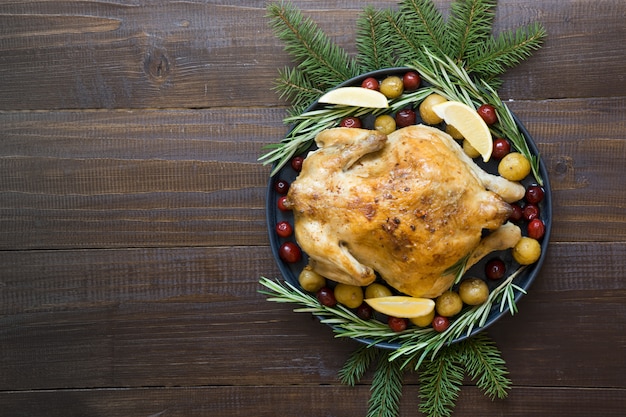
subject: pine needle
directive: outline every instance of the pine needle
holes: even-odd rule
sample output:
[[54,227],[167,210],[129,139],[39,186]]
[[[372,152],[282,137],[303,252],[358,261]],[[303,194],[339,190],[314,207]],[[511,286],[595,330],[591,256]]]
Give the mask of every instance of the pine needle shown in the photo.
[[367,417],[397,417],[399,413],[400,400],[402,395],[403,375],[403,371],[398,361],[389,361],[389,351],[385,350],[380,354],[377,368],[372,382],[371,395],[368,405],[368,410]]
[[463,368],[460,363],[461,357],[459,350],[455,345],[441,350],[437,356],[430,360],[423,362],[419,372],[420,385],[419,396],[421,401],[419,407],[419,411],[430,417],[447,417],[451,415],[461,388],[464,376]]
[[447,24],[449,31],[447,38],[450,43],[450,57],[456,60],[457,64],[462,64],[470,56],[474,56],[473,52],[478,45],[490,40],[494,16],[495,0],[468,0],[453,2],[451,6],[451,14]]
[[349,386],[353,386],[358,383],[368,369],[370,365],[379,354],[379,349],[377,348],[362,344],[351,354],[346,362],[339,372],[338,375],[341,383]]
[[279,71],[279,77],[276,83],[275,89],[279,94],[280,98],[284,98],[291,102],[292,106],[289,112],[292,116],[300,114],[323,93],[320,89],[313,85],[302,71],[297,68],[287,67]]
[[285,42],[285,51],[292,56],[298,67],[311,83],[323,91],[333,87],[338,84],[357,75],[359,71],[353,59],[350,59],[346,51],[334,43],[330,39],[317,25],[313,20],[304,16],[298,9],[288,2],[281,2],[280,4],[272,3],[267,6],[268,15],[271,19],[270,24],[278,38]]
[[470,56],[468,56],[467,71],[472,73],[488,82],[492,79],[504,73],[509,69],[517,65],[526,59],[531,56],[532,52],[539,49],[546,34],[544,27],[539,23],[535,23],[519,28],[514,31],[505,31],[495,38],[480,44],[476,44]]
[[[402,29],[406,37],[412,39],[412,44],[416,45],[420,48],[424,46],[441,54],[446,54],[448,50],[446,38],[446,27],[442,13],[438,9],[432,0],[405,0],[400,3],[398,17],[399,25]],[[417,51],[419,55],[422,52]],[[404,53],[400,50],[401,55]]]
[[463,362],[467,372],[481,390],[493,400],[497,398],[502,399],[506,398],[512,383],[510,379],[507,377],[508,373],[505,362],[501,357],[500,352],[489,336],[484,333],[476,335],[461,342],[463,346],[459,346]]
[[373,71],[381,68],[394,67],[396,63],[393,57],[393,45],[391,44],[390,29],[389,23],[387,19],[389,12],[378,10],[368,5],[364,10],[357,22],[357,30],[356,43],[358,54],[360,68],[362,73]]

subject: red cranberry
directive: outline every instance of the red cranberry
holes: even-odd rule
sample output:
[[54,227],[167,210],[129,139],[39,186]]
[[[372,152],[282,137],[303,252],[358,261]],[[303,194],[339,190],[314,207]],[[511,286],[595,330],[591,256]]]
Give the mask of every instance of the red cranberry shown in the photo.
[[432,326],[434,330],[441,333],[448,329],[450,325],[450,322],[448,318],[441,316],[435,316],[432,322]]
[[279,255],[282,260],[289,263],[295,263],[299,262],[302,258],[302,253],[299,247],[293,242],[285,242],[280,246],[279,251]]
[[527,204],[523,209],[523,218],[528,221],[530,221],[534,219],[539,217],[539,207],[533,204]]
[[404,318],[400,318],[389,316],[388,319],[388,324],[391,329],[396,332],[401,332],[407,329],[409,323],[408,319]]
[[290,236],[293,232],[293,228],[289,222],[285,221],[281,221],[276,224],[275,229],[276,233],[281,237],[286,238]]
[[287,181],[283,180],[277,180],[274,184],[274,190],[278,193],[283,195],[288,193],[289,188],[290,184]]
[[497,115],[496,110],[493,105],[487,104],[483,104],[477,109],[478,113],[485,122],[487,125],[491,125],[497,122]]
[[285,203],[287,198],[287,196],[286,196],[282,195],[284,196],[279,197],[277,203],[278,208],[282,211],[291,211],[291,209],[287,207]]
[[367,303],[363,303],[357,308],[356,312],[357,316],[363,320],[370,320],[373,316],[373,310],[371,306],[370,307]]
[[364,80],[363,81],[361,85],[362,88],[364,88],[378,91],[380,87],[379,83],[377,79],[373,77],[369,77]]
[[502,260],[498,259],[493,259],[488,261],[485,267],[485,274],[489,279],[494,280],[498,280],[502,278],[505,274],[506,270],[506,265]]
[[528,203],[535,204],[541,202],[544,196],[544,192],[543,188],[537,185],[530,185],[526,191],[525,198],[525,199]]
[[355,117],[346,117],[340,121],[340,125],[341,127],[354,128],[361,128],[362,126],[361,120]]
[[418,73],[414,71],[410,71],[410,72],[405,73],[403,77],[403,81],[404,89],[408,91],[415,90],[418,88],[421,82],[421,79]]
[[323,287],[316,293],[316,297],[321,304],[328,307],[334,307],[337,303],[334,293],[332,289],[328,287]]
[[515,203],[513,203],[512,205],[511,203],[512,212],[509,217],[510,222],[511,221],[516,222],[521,220],[523,216],[523,211],[520,205]]
[[544,236],[545,230],[545,225],[541,219],[535,218],[528,223],[527,230],[528,237],[538,240]]
[[292,157],[291,164],[293,170],[294,168],[294,171],[299,172],[302,170],[302,167],[304,159],[302,156],[297,156],[293,158]]
[[502,138],[498,138],[494,140],[493,145],[492,156],[497,159],[501,159],[508,154],[511,150],[511,146],[508,140]]
[[411,109],[403,109],[398,112],[395,117],[396,125],[399,128],[405,127],[407,126],[414,125],[416,121],[416,112]]

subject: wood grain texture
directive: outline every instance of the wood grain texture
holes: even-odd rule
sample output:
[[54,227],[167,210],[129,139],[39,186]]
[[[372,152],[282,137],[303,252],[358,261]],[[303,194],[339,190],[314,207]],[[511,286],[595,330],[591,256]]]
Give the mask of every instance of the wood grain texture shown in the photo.
[[[278,69],[291,63],[267,24],[264,0],[240,2],[224,0],[163,2],[144,0],[27,1],[0,1],[0,375],[0,414],[10,416],[300,416],[364,416],[367,410],[372,371],[354,389],[340,385],[336,375],[357,342],[333,339],[332,330],[307,314],[292,313],[292,306],[266,302],[258,278],[280,276],[270,249],[264,210],[269,168],[257,162],[264,145],[281,140],[287,129],[282,123],[286,104],[271,90]],[[626,324],[626,193],[624,189],[626,150],[626,55],[622,51],[626,33],[626,3],[620,0],[541,1],[499,0],[496,12],[496,33],[540,20],[549,32],[545,44],[531,59],[506,74],[501,94],[534,137],[549,172],[554,206],[551,242],[543,268],[514,317],[506,316],[487,330],[503,352],[514,385],[507,400],[491,402],[467,378],[453,416],[624,416]],[[293,0],[296,5],[349,54],[355,54],[355,20],[366,3],[356,0]],[[419,374],[407,374],[400,417],[418,416]],[[434,1],[446,15],[453,0]],[[379,0],[375,7],[396,7],[396,0]]]
[[[0,49],[3,59],[0,68],[0,110],[30,109],[171,108],[200,108],[228,106],[268,106],[279,102],[267,89],[276,77],[276,69],[289,64],[289,59],[282,51],[283,45],[273,37],[265,18],[265,1],[233,2],[148,2],[53,1],[44,3],[32,2],[2,4],[0,12]],[[626,33],[623,23],[626,7],[623,2],[590,0],[571,2],[554,0],[542,1],[499,1],[496,30],[514,29],[535,20],[542,22],[550,33],[543,48],[530,61],[508,73],[502,96],[521,99],[626,96],[626,84],[621,70],[626,64],[622,48]],[[364,4],[358,1],[307,1],[294,2],[336,42],[351,54],[355,53],[355,21]],[[382,0],[375,3],[379,7],[395,7],[396,1]],[[438,2],[442,10],[448,10],[450,1]]]

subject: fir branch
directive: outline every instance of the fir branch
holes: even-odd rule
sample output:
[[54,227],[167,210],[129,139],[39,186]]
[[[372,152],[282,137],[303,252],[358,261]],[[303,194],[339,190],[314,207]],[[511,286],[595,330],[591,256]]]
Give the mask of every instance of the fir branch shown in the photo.
[[488,82],[492,79],[505,73],[507,69],[512,68],[531,56],[532,52],[540,48],[546,33],[545,28],[537,22],[524,27],[519,28],[515,31],[506,31],[501,33],[498,37],[489,39],[489,41],[477,44],[468,57],[466,70],[472,73]]
[[320,30],[314,21],[304,16],[298,9],[288,2],[270,3],[267,8],[270,24],[278,38],[285,42],[285,51],[293,57],[299,68],[311,82],[321,90],[326,90],[348,79],[358,75],[358,68],[354,60],[349,58],[345,50],[334,44],[326,34]]
[[463,380],[464,374],[463,368],[460,364],[461,360],[460,347],[454,346],[443,350],[434,358],[423,363],[419,373],[420,385],[419,396],[421,401],[419,405],[419,411],[430,417],[446,417],[450,416],[457,400]]
[[456,61],[458,65],[463,65],[464,61],[469,58],[475,56],[473,52],[477,46],[490,39],[493,21],[495,16],[494,10],[495,6],[495,0],[467,0],[465,1],[456,1],[452,3],[450,17],[447,24],[449,30],[448,37],[450,44],[450,57]]
[[368,403],[368,410],[367,417],[397,417],[399,412],[399,405],[402,394],[403,376],[403,371],[398,362],[389,360],[389,351],[385,350],[380,353],[378,364],[372,383],[371,392],[371,396]]
[[462,361],[468,374],[482,391],[493,400],[496,398],[502,399],[506,398],[512,383],[510,379],[507,377],[508,373],[505,362],[502,358],[498,349],[494,342],[485,333],[481,333],[463,341],[459,349],[462,356]]
[[400,4],[398,16],[404,33],[408,36],[411,36],[417,45],[424,46],[442,55],[448,54],[449,48],[447,44],[446,27],[442,13],[437,8],[432,0],[403,0]]
[[379,349],[362,344],[350,355],[350,356],[338,374],[341,383],[350,386],[354,386],[363,376],[373,361],[379,354]]
[[356,45],[358,53],[359,63],[362,73],[369,72],[382,68],[393,67],[397,64],[393,57],[393,48],[390,42],[390,28],[386,17],[389,13],[367,6],[357,21],[357,28]]
[[280,98],[284,98],[291,102],[292,106],[288,113],[293,116],[300,114],[324,92],[313,85],[301,70],[297,68],[291,68],[287,67],[283,70],[279,70],[279,77],[276,83],[275,89],[279,94]]

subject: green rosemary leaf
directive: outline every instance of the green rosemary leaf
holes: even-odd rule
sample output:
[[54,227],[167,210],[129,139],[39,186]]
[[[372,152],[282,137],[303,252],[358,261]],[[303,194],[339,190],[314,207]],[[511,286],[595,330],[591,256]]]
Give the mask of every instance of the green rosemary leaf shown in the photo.
[[447,23],[449,30],[448,38],[450,43],[450,57],[456,60],[461,66],[468,57],[475,56],[472,52],[477,46],[489,40],[491,36],[492,26],[495,15],[495,0],[468,0],[464,1],[456,1],[452,3],[450,17]]
[[452,346],[441,350],[435,358],[424,362],[420,368],[419,374],[420,384],[419,396],[420,398],[419,411],[430,417],[447,417],[451,415],[460,391],[462,385],[464,374],[463,367],[460,365],[461,359],[458,346]]
[[464,340],[459,347],[459,351],[462,355],[462,360],[468,374],[482,391],[493,400],[496,398],[502,399],[507,397],[511,384],[505,362],[501,357],[500,352],[490,337],[485,333],[481,333],[471,338]]
[[373,71],[381,68],[394,67],[396,63],[393,57],[393,46],[390,39],[390,28],[386,17],[387,12],[375,9],[368,5],[363,11],[357,22],[357,26],[356,47],[357,47],[360,69],[362,73]]
[[298,67],[309,79],[312,84],[324,91],[348,79],[358,75],[358,68],[354,60],[349,58],[347,52],[334,43],[330,39],[317,25],[312,19],[303,16],[299,9],[288,2],[270,3],[267,7],[267,11],[270,18],[270,24],[278,38],[285,42],[285,51],[292,56]]
[[338,375],[341,383],[350,386],[354,386],[363,376],[373,361],[379,354],[379,349],[362,344],[351,354],[346,362],[339,372]]
[[488,41],[479,44],[475,44],[472,54],[468,57],[467,70],[488,82],[490,80],[502,74],[508,69],[517,65],[523,61],[531,55],[533,51],[539,49],[546,34],[544,27],[539,23],[534,23],[527,26],[519,28],[515,31],[504,31],[499,36]]
[[368,405],[368,410],[367,417],[397,417],[399,413],[399,405],[402,394],[403,372],[398,362],[389,360],[389,351],[385,350],[380,353],[377,368],[372,382],[371,395]]

